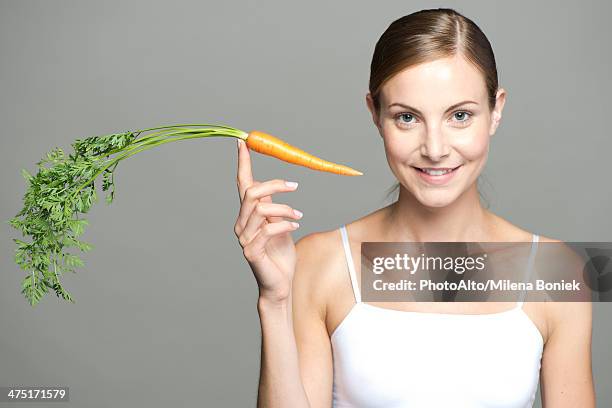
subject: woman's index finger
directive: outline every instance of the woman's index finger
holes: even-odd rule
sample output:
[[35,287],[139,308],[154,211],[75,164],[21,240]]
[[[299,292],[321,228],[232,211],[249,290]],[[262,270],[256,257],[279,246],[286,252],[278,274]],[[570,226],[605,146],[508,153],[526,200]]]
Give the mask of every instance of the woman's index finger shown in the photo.
[[253,184],[253,179],[251,166],[250,155],[247,147],[245,143],[239,138],[237,141],[238,149],[238,159],[237,163],[238,167],[237,172],[237,185],[239,192],[240,201],[242,202],[245,194],[245,190]]

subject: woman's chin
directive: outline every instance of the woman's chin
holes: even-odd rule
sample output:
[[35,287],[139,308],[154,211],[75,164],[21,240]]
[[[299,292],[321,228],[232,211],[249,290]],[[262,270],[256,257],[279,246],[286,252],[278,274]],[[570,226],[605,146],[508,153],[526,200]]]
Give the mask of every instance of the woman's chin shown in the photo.
[[423,186],[421,180],[406,179],[406,182],[402,182],[401,185],[404,185],[406,190],[424,207],[438,208],[445,207],[453,203],[461,194],[461,189],[459,185],[447,186]]
[[436,191],[434,192],[428,192],[424,194],[416,194],[415,197],[423,206],[427,207],[438,208],[445,207],[449,205],[456,200],[456,195],[449,191]]

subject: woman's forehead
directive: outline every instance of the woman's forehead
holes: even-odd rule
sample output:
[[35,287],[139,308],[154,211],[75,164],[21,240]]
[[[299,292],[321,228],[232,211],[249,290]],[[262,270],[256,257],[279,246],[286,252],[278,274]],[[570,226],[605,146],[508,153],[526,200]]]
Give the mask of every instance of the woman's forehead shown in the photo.
[[431,106],[432,104],[444,106],[449,106],[461,100],[473,100],[484,104],[487,99],[487,91],[484,76],[477,68],[462,57],[451,57],[438,59],[406,68],[388,80],[383,86],[381,92],[382,99],[386,105],[393,103],[402,103],[412,106]]

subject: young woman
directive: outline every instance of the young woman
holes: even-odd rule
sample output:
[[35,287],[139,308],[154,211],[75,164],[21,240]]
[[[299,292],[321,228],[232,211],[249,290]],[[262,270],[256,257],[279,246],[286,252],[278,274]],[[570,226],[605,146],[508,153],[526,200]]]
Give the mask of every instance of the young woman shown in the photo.
[[482,207],[476,182],[487,160],[490,141],[500,122],[507,92],[498,86],[496,66],[490,43],[475,23],[450,8],[419,11],[394,21],[379,39],[373,55],[367,104],[384,145],[388,163],[398,181],[399,197],[393,204],[375,211],[341,228],[307,235],[294,244],[291,233],[301,215],[289,206],[271,202],[273,193],[295,191],[296,186],[279,179],[260,182],[253,179],[248,148],[238,145],[238,185],[241,207],[234,229],[259,286],[258,310],[262,329],[262,352],[258,407],[532,407],[540,379],[543,407],[595,407],[591,363],[591,304],[587,302],[377,302],[373,304],[361,302],[359,258],[361,241],[415,242],[454,241],[511,242],[560,242],[521,229]]

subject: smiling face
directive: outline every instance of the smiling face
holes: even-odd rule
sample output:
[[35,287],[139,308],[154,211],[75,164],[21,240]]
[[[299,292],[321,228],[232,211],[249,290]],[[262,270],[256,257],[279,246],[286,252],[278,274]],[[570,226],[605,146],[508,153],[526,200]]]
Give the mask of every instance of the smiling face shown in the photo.
[[[497,129],[505,100],[505,90],[498,90],[495,110],[490,110],[484,76],[479,70],[460,55],[443,58],[409,67],[390,78],[382,87],[380,94],[380,114],[376,114],[371,96],[367,94],[367,103],[380,134],[383,139],[388,163],[399,182],[425,206],[436,207],[446,206],[471,188],[475,188],[475,183],[487,161],[490,138]],[[450,173],[440,175],[440,171],[428,174],[419,169],[423,168],[448,170],[453,169]]]

